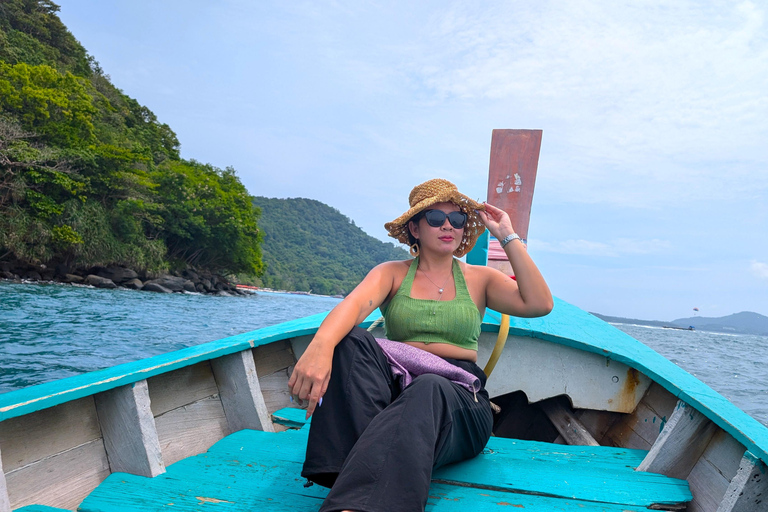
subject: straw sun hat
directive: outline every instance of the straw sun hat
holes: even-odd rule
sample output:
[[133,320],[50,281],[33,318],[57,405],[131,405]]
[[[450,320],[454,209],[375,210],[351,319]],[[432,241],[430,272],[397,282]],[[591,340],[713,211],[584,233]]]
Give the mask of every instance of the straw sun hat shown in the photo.
[[485,210],[485,206],[460,193],[455,185],[446,179],[432,179],[414,187],[409,196],[410,209],[394,220],[385,224],[385,228],[390,236],[405,244],[410,246],[408,223],[415,215],[427,209],[434,204],[444,202],[451,202],[457,205],[461,211],[468,216],[461,243],[454,252],[455,256],[460,257],[467,253],[474,245],[477,239],[486,229],[475,210]]

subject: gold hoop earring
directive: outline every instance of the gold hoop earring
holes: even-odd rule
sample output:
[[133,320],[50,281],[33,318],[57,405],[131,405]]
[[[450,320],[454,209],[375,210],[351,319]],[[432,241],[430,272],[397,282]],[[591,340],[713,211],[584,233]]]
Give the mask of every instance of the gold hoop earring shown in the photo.
[[409,251],[410,253],[414,258],[419,256],[420,249],[418,244],[415,242],[410,246]]

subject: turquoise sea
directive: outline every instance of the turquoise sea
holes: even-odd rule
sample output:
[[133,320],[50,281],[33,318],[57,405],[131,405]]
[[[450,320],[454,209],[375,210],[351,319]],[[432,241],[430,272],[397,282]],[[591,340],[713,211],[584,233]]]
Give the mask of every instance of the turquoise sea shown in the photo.
[[[157,294],[120,289],[108,290],[53,284],[17,284],[0,280],[0,393],[155,355],[218,339],[331,309],[340,300],[327,297],[261,292],[247,297],[218,297],[190,294]],[[763,424],[768,425],[768,367],[763,362],[768,360],[768,336],[718,334],[699,331],[682,331],[633,325],[615,324],[619,328],[652,348],[705,382]]]

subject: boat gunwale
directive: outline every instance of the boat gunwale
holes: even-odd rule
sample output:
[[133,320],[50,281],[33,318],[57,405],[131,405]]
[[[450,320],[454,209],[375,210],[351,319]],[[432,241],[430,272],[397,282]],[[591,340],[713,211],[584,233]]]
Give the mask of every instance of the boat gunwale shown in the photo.
[[[747,451],[768,465],[768,428],[744,412],[706,384],[623,331],[562,300],[555,298],[555,308],[548,316],[537,318],[511,317],[509,335],[536,338],[600,355],[640,371],[678,398],[696,409],[746,447]],[[36,385],[0,394],[0,421],[18,417],[195,364],[282,340],[314,333],[328,313],[324,312],[233,336],[75,376]],[[497,332],[501,315],[487,309],[482,325],[483,332]],[[360,326],[367,327],[381,315],[377,309]]]

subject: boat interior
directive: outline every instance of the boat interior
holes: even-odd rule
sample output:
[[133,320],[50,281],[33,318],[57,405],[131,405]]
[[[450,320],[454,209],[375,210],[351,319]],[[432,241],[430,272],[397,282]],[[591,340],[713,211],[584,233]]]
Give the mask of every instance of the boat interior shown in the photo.
[[[248,334],[113,368],[8,394],[0,399],[0,453],[4,478],[0,483],[0,510],[48,511],[249,510],[317,510],[327,490],[300,477],[308,428],[304,412],[292,402],[286,385],[293,365],[306,347],[319,320],[310,318],[279,334],[264,333],[261,340],[248,339]],[[494,435],[479,457],[435,470],[427,509],[431,511],[503,509],[508,506],[539,511],[602,510],[606,511],[679,510],[699,511],[758,510],[768,487],[759,443],[741,442],[730,427],[719,425],[681,398],[669,382],[660,382],[595,347],[588,351],[514,327],[487,386],[496,407]],[[479,350],[480,367],[489,359],[499,326],[485,323]]]

